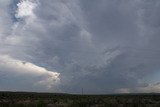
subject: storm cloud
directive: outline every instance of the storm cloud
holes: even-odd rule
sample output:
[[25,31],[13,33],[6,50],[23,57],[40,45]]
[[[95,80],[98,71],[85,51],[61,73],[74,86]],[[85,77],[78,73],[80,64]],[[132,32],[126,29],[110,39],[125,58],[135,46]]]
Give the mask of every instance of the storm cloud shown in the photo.
[[[1,0],[0,3],[0,59],[0,76],[5,78],[0,83],[0,90],[50,91],[57,92],[80,93],[82,88],[84,89],[84,93],[119,93],[142,92],[159,92],[159,85],[154,85],[160,83],[158,77],[154,78],[154,75],[158,75],[160,67],[159,54],[160,54],[159,45],[160,23],[159,16],[160,1],[158,0],[151,1],[145,0],[66,0]],[[21,80],[24,80],[16,84],[16,80]],[[10,61],[14,61],[11,64]]]

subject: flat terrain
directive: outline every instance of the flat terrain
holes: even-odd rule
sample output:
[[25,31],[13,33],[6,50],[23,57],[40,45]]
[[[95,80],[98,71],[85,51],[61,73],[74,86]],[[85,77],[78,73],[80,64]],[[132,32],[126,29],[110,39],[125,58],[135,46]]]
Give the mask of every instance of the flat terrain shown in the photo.
[[108,95],[80,95],[64,94],[46,93],[37,93],[19,92],[0,92],[0,107],[160,107],[160,94],[126,94]]

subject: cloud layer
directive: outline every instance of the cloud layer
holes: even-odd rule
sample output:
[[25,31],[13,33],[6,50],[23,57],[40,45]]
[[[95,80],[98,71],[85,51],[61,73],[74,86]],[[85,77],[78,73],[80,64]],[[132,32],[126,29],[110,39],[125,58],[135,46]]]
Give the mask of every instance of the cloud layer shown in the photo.
[[[159,72],[159,34],[159,22],[160,22],[158,13],[160,6],[160,2],[157,0],[152,1],[144,0],[67,0],[69,1],[61,0],[6,0],[4,1],[0,1],[0,27],[3,29],[0,29],[0,53],[2,65],[6,60],[4,68],[0,65],[2,69],[1,72],[7,75],[18,75],[14,79],[22,79],[21,76],[27,78],[31,77],[34,79],[26,79],[22,82],[29,88],[24,88],[24,90],[33,90],[42,84],[38,91],[48,91],[47,87],[51,89],[57,89],[56,91],[79,93],[83,86],[85,93],[97,93],[138,92],[158,92],[159,85],[153,85],[159,82],[158,78],[154,84],[149,78],[153,78],[151,75]],[[4,79],[0,85],[3,87],[8,87],[7,82],[12,80],[12,79]],[[10,90],[20,89],[21,83],[9,87]],[[14,63],[7,62],[10,60],[16,62]],[[27,71],[27,75],[23,74]],[[16,63],[20,66],[15,66]],[[23,70],[23,73],[18,71]]]

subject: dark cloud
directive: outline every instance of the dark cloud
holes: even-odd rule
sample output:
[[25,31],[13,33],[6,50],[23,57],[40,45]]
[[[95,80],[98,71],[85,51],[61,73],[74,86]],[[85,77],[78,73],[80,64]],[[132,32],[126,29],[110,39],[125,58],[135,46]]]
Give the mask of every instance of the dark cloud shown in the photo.
[[[13,1],[7,0],[0,7],[6,12],[2,12],[3,16],[1,19],[0,23],[3,28],[0,32],[1,47],[0,51],[0,55],[8,55],[15,60],[28,62],[36,66],[40,66],[50,71],[56,70],[56,72],[60,73],[60,83],[52,87],[57,87],[58,91],[74,93],[80,93],[82,88],[84,88],[85,93],[103,93],[126,92],[142,92],[156,90],[158,89],[159,85],[154,88],[152,84],[144,82],[144,81],[148,75],[158,72],[159,68],[159,60],[158,60],[160,51],[159,48],[159,17],[158,13],[160,6],[160,2],[157,0],[152,1],[144,0],[67,0],[69,1],[61,0],[27,0]],[[11,80],[6,80],[3,85],[6,88],[9,84],[5,83]],[[39,91],[46,91],[44,87],[40,87]],[[27,79],[24,84],[30,85]],[[11,86],[10,88],[16,90],[16,88]],[[29,86],[30,90],[35,89]],[[20,83],[15,86],[20,87]],[[34,83],[38,81],[33,79]],[[17,79],[21,79],[18,75]],[[16,68],[14,73],[17,73]],[[25,8],[29,5],[29,8]]]

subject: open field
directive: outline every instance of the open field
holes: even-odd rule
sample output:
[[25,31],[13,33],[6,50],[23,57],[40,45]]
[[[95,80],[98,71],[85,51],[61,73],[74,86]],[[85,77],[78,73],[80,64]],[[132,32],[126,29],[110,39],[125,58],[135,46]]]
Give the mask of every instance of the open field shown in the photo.
[[0,92],[0,107],[160,107],[160,95],[158,94],[128,94],[110,95],[79,95],[63,94],[45,93],[37,93],[19,92]]

